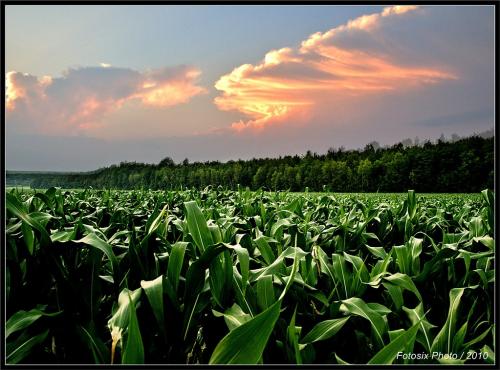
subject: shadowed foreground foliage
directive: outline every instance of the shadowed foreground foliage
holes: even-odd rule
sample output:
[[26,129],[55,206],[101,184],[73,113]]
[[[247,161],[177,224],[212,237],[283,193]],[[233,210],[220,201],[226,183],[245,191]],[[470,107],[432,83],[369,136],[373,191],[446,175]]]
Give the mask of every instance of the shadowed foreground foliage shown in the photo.
[[[485,190],[481,194],[416,196],[412,190],[406,194],[374,195],[297,194],[223,190],[219,188],[178,191],[63,191],[53,188],[41,192],[11,190],[6,195],[6,342],[7,363],[441,363],[492,363],[494,359],[494,193]],[[398,352],[441,353],[441,358],[415,360],[398,358]]]

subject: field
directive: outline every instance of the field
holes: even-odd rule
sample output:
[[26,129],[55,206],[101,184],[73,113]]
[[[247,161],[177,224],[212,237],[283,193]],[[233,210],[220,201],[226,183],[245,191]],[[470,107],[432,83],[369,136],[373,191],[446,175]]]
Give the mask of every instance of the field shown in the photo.
[[8,189],[6,196],[6,267],[5,271],[7,363],[123,363],[344,364],[495,363],[494,288],[495,283],[494,194],[490,191],[474,194],[351,194],[230,191],[209,187],[202,191],[146,191],[64,190],[53,188],[42,191]]

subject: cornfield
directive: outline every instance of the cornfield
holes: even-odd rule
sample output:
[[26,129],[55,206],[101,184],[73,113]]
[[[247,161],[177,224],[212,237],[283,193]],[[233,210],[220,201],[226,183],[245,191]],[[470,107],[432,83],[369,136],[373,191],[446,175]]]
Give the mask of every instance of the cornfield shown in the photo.
[[6,192],[6,249],[5,288],[7,319],[5,330],[6,363],[183,364],[416,364],[423,363],[466,364],[495,362],[494,283],[494,194],[488,189],[479,194],[416,195],[412,190],[405,194],[347,194],[232,191],[209,187],[204,190],[158,191],[73,190],[19,191],[15,189]]

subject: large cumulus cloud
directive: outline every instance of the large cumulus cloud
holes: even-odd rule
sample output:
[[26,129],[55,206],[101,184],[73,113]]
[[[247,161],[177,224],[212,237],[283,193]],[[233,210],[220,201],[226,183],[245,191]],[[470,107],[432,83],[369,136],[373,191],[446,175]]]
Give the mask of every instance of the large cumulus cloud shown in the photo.
[[415,6],[393,6],[385,8],[382,12],[359,17],[323,33],[317,32],[305,40],[296,48],[284,48],[268,52],[262,62],[256,65],[248,64],[241,65],[219,79],[214,86],[222,92],[214,101],[220,110],[233,110],[241,112],[246,118],[232,124],[232,128],[238,131],[250,129],[258,131],[269,125],[292,121],[306,121],[310,115],[327,97],[329,101],[351,97],[351,101],[361,96],[416,88],[459,78],[456,74],[446,66],[431,62],[427,65],[422,63],[413,63],[403,60],[404,46],[392,44],[388,38],[386,30],[394,26],[394,22],[411,21],[421,9]]

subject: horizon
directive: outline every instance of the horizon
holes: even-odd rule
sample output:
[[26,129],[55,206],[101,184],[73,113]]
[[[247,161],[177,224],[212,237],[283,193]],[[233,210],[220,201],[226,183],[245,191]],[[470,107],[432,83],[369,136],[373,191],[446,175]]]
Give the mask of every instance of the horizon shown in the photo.
[[422,141],[457,135],[465,137],[494,129],[494,7],[489,5],[412,5],[396,6],[332,5],[215,6],[129,5],[5,5],[5,59],[6,73],[5,160],[8,171],[71,172],[92,171],[122,162],[157,163],[167,156],[178,162],[186,158],[191,162],[243,160],[325,152],[330,148],[360,149],[374,140],[386,147],[416,136]]
[[[251,161],[279,159],[290,157],[296,157],[303,158],[309,153],[314,155],[325,156],[331,150],[347,152],[354,151],[363,152],[366,146],[375,144],[379,146],[375,150],[391,149],[394,146],[401,144],[406,148],[411,147],[422,146],[427,143],[435,144],[444,138],[444,143],[450,143],[475,137],[486,138],[495,138],[494,129],[489,130],[465,136],[459,136],[454,134],[450,137],[445,137],[443,134],[438,138],[434,140],[428,139],[423,139],[416,137],[417,142],[410,138],[406,138],[395,143],[382,145],[376,141],[366,143],[364,147],[352,148],[347,148],[342,146],[338,147],[332,147],[324,152],[318,152],[310,150],[301,153],[291,154],[281,154],[277,156],[266,156],[246,158],[236,158],[224,160],[212,160],[190,161],[187,157],[178,161],[173,161],[175,166],[181,165],[183,161],[188,160],[190,164],[206,164],[216,162],[222,164],[226,164],[230,162]],[[124,164],[134,164],[150,166],[158,166],[159,162],[122,161],[118,163],[113,163],[109,165],[89,170],[80,171],[56,170],[28,170],[6,169],[6,172],[16,173],[65,174],[69,174],[92,173],[112,167],[118,167]],[[167,155],[160,160],[172,158]]]

